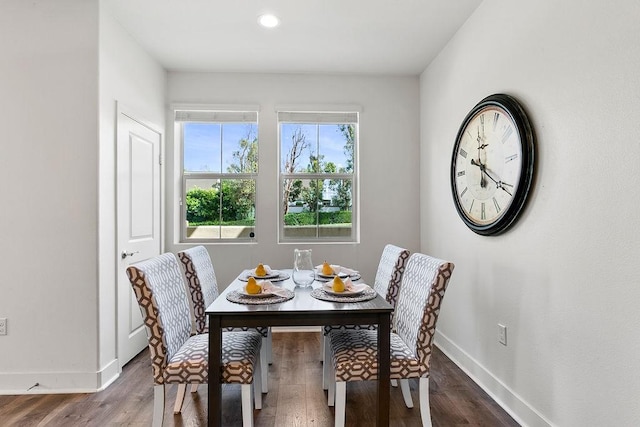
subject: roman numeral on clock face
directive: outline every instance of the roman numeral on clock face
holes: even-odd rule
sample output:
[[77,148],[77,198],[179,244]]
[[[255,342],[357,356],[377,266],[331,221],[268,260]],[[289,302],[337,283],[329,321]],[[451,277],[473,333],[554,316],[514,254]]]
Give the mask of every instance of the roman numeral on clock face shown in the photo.
[[461,148],[459,152],[460,156],[464,157],[462,158],[467,158],[468,153],[463,149]]
[[498,211],[498,214],[501,210],[500,206],[499,206],[498,202],[495,197],[492,198],[494,205],[494,206],[496,210],[497,213]]
[[509,137],[510,137],[513,132],[513,129],[510,125],[509,128],[508,126],[503,134],[502,139],[503,144]]

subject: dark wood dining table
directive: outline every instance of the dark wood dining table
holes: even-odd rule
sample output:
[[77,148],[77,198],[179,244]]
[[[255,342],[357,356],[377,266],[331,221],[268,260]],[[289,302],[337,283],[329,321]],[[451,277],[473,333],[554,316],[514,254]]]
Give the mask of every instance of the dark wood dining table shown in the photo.
[[[378,357],[379,377],[377,383],[377,414],[376,418],[378,426],[389,426],[390,367],[390,315],[393,307],[379,294],[372,300],[360,302],[335,302],[319,300],[310,295],[312,290],[322,286],[323,282],[315,281],[311,287],[303,288],[299,287],[289,278],[276,284],[295,292],[294,298],[284,302],[273,304],[248,305],[231,302],[226,297],[231,292],[242,288],[246,284],[237,277],[206,310],[209,321],[209,372],[221,372],[221,353],[222,329],[228,327],[287,326],[313,326],[355,324],[378,324]],[[220,426],[222,418],[222,386],[219,375],[209,375],[208,392],[208,426]],[[279,270],[290,275],[292,270]]]

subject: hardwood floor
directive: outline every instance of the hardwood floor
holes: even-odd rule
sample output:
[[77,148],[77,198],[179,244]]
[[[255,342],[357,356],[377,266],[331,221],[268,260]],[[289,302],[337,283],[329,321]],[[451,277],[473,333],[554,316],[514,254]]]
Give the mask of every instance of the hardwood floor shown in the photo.
[[[0,396],[0,426],[150,426],[152,418],[153,394],[149,355],[146,349],[125,366],[122,374],[112,385],[102,392],[90,394],[72,394]],[[333,425],[333,409],[326,405],[326,393],[321,389],[322,365],[319,359],[321,334],[310,332],[273,333],[273,363],[269,368],[269,393],[263,396],[263,409],[255,411],[255,426],[308,426],[321,427]],[[435,347],[432,362],[432,373],[430,385],[430,399],[433,426],[519,426],[516,422],[443,354]],[[169,387],[164,426],[205,426],[207,418],[207,388],[202,384],[196,394],[187,393],[182,413],[173,415],[176,386]],[[358,382],[348,384],[346,424],[350,426],[375,426],[373,401],[375,394],[375,382]],[[390,426],[421,426],[417,382],[412,379],[411,388],[414,404],[414,409],[406,409],[399,388],[391,388]],[[238,385],[227,385],[223,391],[223,425],[241,426],[240,389]]]

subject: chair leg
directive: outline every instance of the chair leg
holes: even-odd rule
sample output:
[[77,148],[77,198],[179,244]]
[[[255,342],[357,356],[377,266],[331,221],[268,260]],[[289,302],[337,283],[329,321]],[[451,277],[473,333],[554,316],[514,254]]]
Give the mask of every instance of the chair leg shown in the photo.
[[260,361],[259,361],[261,373],[261,393],[268,393],[268,364],[269,366],[268,358],[269,344],[268,346],[269,337],[262,337],[262,346],[260,350]]
[[409,381],[408,379],[401,379],[399,380],[402,393],[407,408],[413,408],[413,404],[411,394],[410,392]]
[[345,423],[346,395],[346,382],[335,382],[335,427],[344,427]]
[[174,414],[179,414],[183,405],[184,400],[187,386],[186,382],[181,384],[178,384],[174,409]]
[[263,369],[261,360],[255,365],[255,369],[253,379],[253,394],[255,406],[255,409],[262,409],[262,392],[263,388],[261,384],[262,379],[262,375],[261,373]]
[[198,389],[199,384],[197,383],[193,383],[191,386],[191,393],[195,393],[199,390]]
[[[324,334],[324,329],[322,326],[320,331],[321,335],[321,340],[320,357],[320,361],[323,363],[325,359],[325,351],[326,341],[326,337]],[[325,388],[323,387],[323,389],[327,389]]]
[[335,404],[336,381],[335,378],[335,369],[333,365],[331,360],[327,360],[325,364],[327,365],[329,373],[328,378],[328,406],[334,406]]
[[329,365],[331,365],[331,357],[328,337],[324,336],[323,343],[323,354],[324,354],[323,358],[324,362],[323,363],[323,390],[327,390],[329,386],[329,380],[330,382],[329,373]]
[[[241,402],[243,421],[243,427],[253,427],[253,409],[252,400],[251,396],[252,384],[241,384]],[[253,393],[256,394],[261,394],[259,393]],[[254,379],[256,378],[254,375]]]
[[425,378],[419,378],[419,390],[420,408],[422,423],[424,427],[432,427],[429,400],[429,378],[427,377]]
[[153,418],[152,427],[162,427],[164,415],[165,397],[165,385],[154,385],[154,401]]
[[268,329],[267,352],[267,354],[268,364],[271,365],[273,361],[272,348],[272,331],[270,326]]

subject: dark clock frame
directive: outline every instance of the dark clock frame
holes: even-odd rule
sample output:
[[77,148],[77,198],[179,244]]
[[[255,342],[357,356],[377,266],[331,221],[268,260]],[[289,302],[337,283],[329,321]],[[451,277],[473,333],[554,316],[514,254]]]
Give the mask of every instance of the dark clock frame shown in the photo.
[[[533,182],[535,149],[533,128],[524,109],[514,97],[504,94],[493,94],[485,98],[475,105],[465,118],[462,123],[457,134],[452,155],[450,179],[452,194],[457,212],[465,224],[474,232],[481,235],[490,236],[498,235],[506,231],[516,223],[526,203]],[[456,178],[455,170],[458,151],[464,131],[477,112],[488,106],[495,106],[504,110],[511,118],[516,125],[522,147],[521,168],[521,173],[516,192],[513,197],[513,201],[505,213],[490,224],[482,225],[477,224],[470,220],[465,214],[456,190]]]

